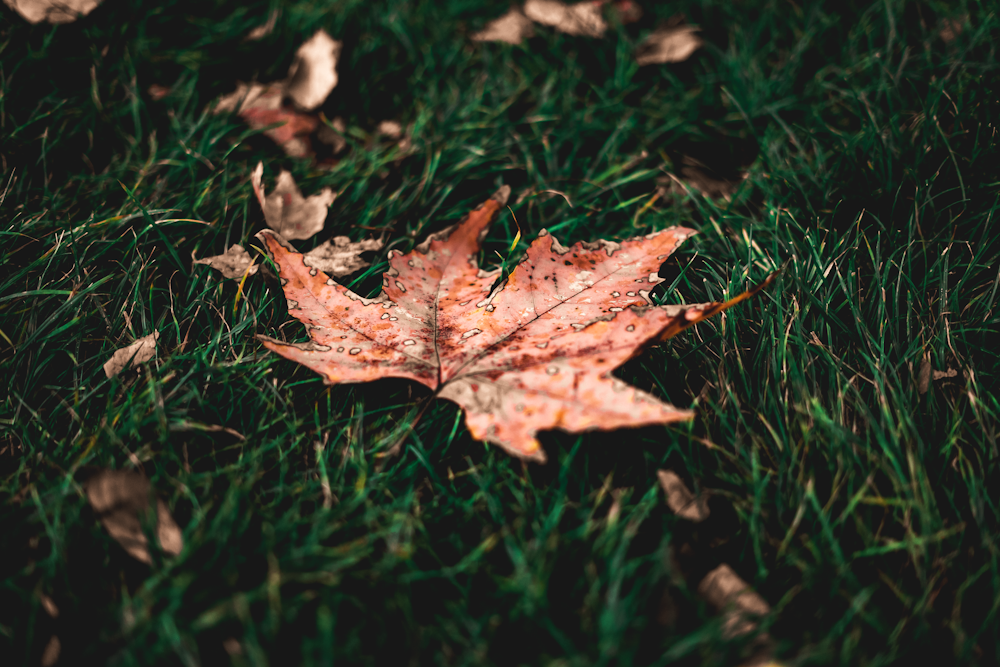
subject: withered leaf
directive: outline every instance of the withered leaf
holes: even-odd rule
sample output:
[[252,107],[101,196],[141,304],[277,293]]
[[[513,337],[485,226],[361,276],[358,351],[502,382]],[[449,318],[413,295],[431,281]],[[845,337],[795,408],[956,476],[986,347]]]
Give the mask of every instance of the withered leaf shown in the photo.
[[61,24],[75,21],[80,16],[85,16],[95,9],[101,2],[101,0],[4,0],[7,5],[23,17],[28,22],[34,24],[44,21],[54,24]]
[[289,70],[285,86],[285,92],[301,110],[312,111],[322,104],[336,86],[338,81],[336,66],[342,46],[341,42],[333,39],[326,31],[320,29],[298,49],[295,59]]
[[279,174],[275,190],[269,195],[265,195],[262,181],[263,173],[263,163],[258,163],[251,176],[252,186],[263,211],[267,225],[289,240],[304,240],[312,237],[323,228],[329,207],[336,198],[336,194],[329,188],[325,188],[318,193],[307,198],[303,196],[289,171],[282,170]]
[[[240,82],[233,93],[223,96],[216,102],[213,113],[236,112],[251,128],[262,129],[276,123],[284,123],[277,127],[264,130],[264,134],[272,139],[291,157],[306,157],[312,155],[311,135],[321,128],[322,124],[317,116],[303,111],[311,111],[323,103],[338,82],[336,66],[342,43],[334,40],[324,30],[319,30],[299,48],[285,80],[266,84],[255,83],[247,84]],[[284,101],[286,97],[292,100],[295,106],[287,106]]]
[[244,39],[244,41],[257,41],[271,34],[275,28],[278,17],[280,13],[279,9],[275,9],[270,12],[266,21],[262,24],[256,27],[249,32]]
[[472,41],[492,42],[497,41],[512,44],[520,44],[524,39],[532,37],[534,33],[531,20],[517,7],[510,9],[505,15],[492,21],[486,25],[482,31],[475,33],[471,36]]
[[116,350],[103,367],[106,377],[110,378],[118,374],[128,366],[135,367],[153,358],[156,352],[156,342],[159,336],[159,331],[154,331],[153,333],[143,337],[128,346]]
[[240,245],[234,243],[224,254],[195,260],[194,263],[206,265],[220,272],[225,278],[240,280],[246,275],[253,275],[257,272],[258,268],[247,251]]
[[107,532],[133,557],[145,563],[152,563],[148,547],[148,541],[141,527],[155,504],[156,535],[162,552],[173,555],[178,555],[184,546],[181,532],[162,499],[156,497],[147,478],[136,472],[116,470],[103,470],[88,479],[84,487],[87,498]]
[[725,613],[724,635],[728,637],[740,636],[752,632],[756,627],[755,618],[764,616],[770,612],[770,605],[757,593],[727,564],[722,564],[707,574],[698,586],[698,591],[709,604]]
[[319,119],[313,115],[301,113],[294,109],[283,105],[284,89],[283,82],[265,84],[256,83],[250,84],[238,83],[236,91],[219,99],[214,108],[215,113],[238,111],[239,116],[253,129],[262,129],[279,122],[284,124],[269,129],[265,129],[263,133],[274,141],[291,157],[306,157],[312,154],[310,136],[320,125]]
[[276,264],[291,315],[307,325],[311,341],[293,345],[262,336],[266,347],[321,374],[328,384],[362,382],[399,376],[417,381],[464,408],[468,429],[475,438],[497,444],[515,456],[544,462],[545,456],[536,437],[538,431],[556,428],[574,432],[676,422],[691,419],[694,413],[667,404],[613,377],[610,373],[652,341],[663,340],[757,292],[770,282],[727,302],[668,308],[652,306],[648,293],[661,280],[657,268],[693,230],[675,227],[618,243],[601,240],[565,248],[543,230],[505,282],[493,289],[500,270],[480,271],[476,259],[489,224],[508,199],[510,189],[506,185],[459,224],[434,234],[409,254],[391,251],[381,294],[375,299],[363,298],[305,264],[303,256],[289,251],[271,232],[259,233]]
[[684,61],[692,55],[704,42],[695,34],[700,28],[685,25],[660,29],[652,33],[639,45],[636,55],[636,61],[640,65],[671,63]]
[[688,488],[677,474],[669,470],[658,470],[659,481],[666,494],[668,506],[673,513],[685,519],[695,522],[701,522],[708,518],[710,514],[705,494],[694,495]]
[[601,37],[607,29],[607,24],[602,15],[601,2],[585,1],[569,5],[557,0],[527,0],[524,5],[523,11],[526,17],[537,23],[551,27],[565,34],[595,37]]

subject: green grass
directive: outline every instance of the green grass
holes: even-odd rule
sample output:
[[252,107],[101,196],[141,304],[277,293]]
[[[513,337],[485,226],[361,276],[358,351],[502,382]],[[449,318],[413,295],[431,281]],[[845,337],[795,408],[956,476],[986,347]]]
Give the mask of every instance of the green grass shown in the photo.
[[[521,47],[470,43],[467,36],[508,5],[468,1],[285,3],[276,31],[258,44],[241,41],[270,11],[266,2],[110,0],[74,25],[30,27],[4,7],[0,36],[0,378],[0,649],[11,664],[36,664],[52,633],[60,636],[63,664],[167,665],[264,664],[738,664],[751,639],[723,640],[721,621],[695,593],[699,576],[727,562],[768,600],[774,612],[762,625],[786,665],[993,664],[1000,662],[1000,457],[998,160],[1000,20],[990,3],[901,3],[647,2],[642,23],[616,28],[602,41],[544,31]],[[563,241],[618,239],[680,223],[701,230],[665,269],[664,302],[694,302],[734,295],[788,260],[780,283],[763,295],[629,362],[618,375],[699,415],[691,425],[591,434],[544,433],[548,465],[526,465],[470,438],[454,405],[437,401],[407,437],[401,455],[379,470],[376,456],[408,432],[426,393],[402,380],[326,388],[316,374],[264,352],[255,334],[303,340],[278,290],[259,275],[238,286],[190,260],[250,239],[263,222],[247,177],[259,159],[271,177],[288,167],[307,193],[327,185],[340,192],[324,233],[363,238],[382,229],[402,251],[461,216],[503,183],[532,194],[513,207],[526,244],[544,227]],[[240,80],[281,78],[297,46],[320,26],[346,41],[340,82],[323,111],[347,120],[351,151],[329,172],[292,159],[233,117],[206,115],[205,106]],[[185,551],[147,566],[133,560],[104,532],[85,502],[79,481],[94,467],[133,468],[138,459],[184,531]],[[750,175],[730,202],[687,197],[653,199],[657,179],[686,153]],[[678,12],[702,27],[706,46],[685,64],[637,68],[630,56],[643,34]],[[655,475],[666,466],[714,492],[711,521],[693,527],[667,510]],[[114,349],[159,330],[159,356],[140,370],[107,380],[100,367]],[[412,124],[414,152],[404,155],[368,136],[384,118]],[[518,230],[507,215],[491,231],[483,261],[499,262]],[[926,354],[934,370],[959,372],[918,392],[917,375]],[[371,294],[385,265],[381,258],[350,285]],[[937,34],[946,17],[965,27],[949,44]],[[161,102],[145,93],[152,83],[172,88]],[[44,613],[39,593],[56,601],[58,619]],[[665,623],[665,593],[672,600],[676,621]]]

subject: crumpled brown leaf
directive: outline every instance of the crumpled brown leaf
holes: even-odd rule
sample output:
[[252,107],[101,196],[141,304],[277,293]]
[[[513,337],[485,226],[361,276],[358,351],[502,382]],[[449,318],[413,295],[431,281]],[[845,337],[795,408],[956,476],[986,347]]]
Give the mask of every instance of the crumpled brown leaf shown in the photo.
[[[322,29],[300,47],[285,79],[267,84],[238,82],[235,92],[220,97],[214,106],[213,113],[236,112],[251,128],[260,129],[279,122],[285,124],[264,131],[265,135],[272,139],[292,157],[307,157],[312,155],[311,135],[325,127],[317,116],[303,111],[311,111],[323,103],[338,82],[336,66],[342,43],[333,39]],[[284,101],[288,96],[295,106],[287,106]]]
[[195,260],[195,264],[206,265],[220,272],[225,278],[241,280],[245,275],[254,275],[258,269],[258,265],[254,264],[250,255],[241,245],[233,244],[224,254]]
[[259,163],[252,173],[252,183],[254,191],[264,213],[267,225],[288,240],[302,240],[310,238],[320,231],[324,226],[328,208],[336,198],[336,194],[329,188],[325,188],[318,193],[307,198],[303,196],[290,173],[284,170],[280,171],[275,189],[271,194],[266,195],[262,184],[263,164]]
[[708,603],[717,609],[725,612],[724,635],[730,638],[750,633],[757,627],[754,618],[764,616],[770,612],[770,605],[757,593],[727,564],[722,564],[707,574],[699,584],[698,591]]
[[527,0],[524,5],[523,11],[526,17],[537,23],[551,27],[566,34],[596,37],[601,37],[607,29],[607,24],[602,15],[601,2],[586,1],[568,5],[557,0]]
[[117,470],[103,470],[86,481],[84,488],[87,498],[107,532],[133,557],[145,563],[152,563],[148,547],[148,541],[142,529],[143,521],[155,499],[156,523],[156,533],[161,551],[173,555],[179,554],[183,547],[183,538],[180,530],[162,499],[156,497],[147,478],[136,472]]
[[156,331],[123,348],[116,350],[103,367],[105,373],[108,378],[114,377],[128,366],[135,367],[153,358],[156,352],[156,342],[159,336],[159,332]]
[[658,470],[659,481],[666,494],[668,507],[677,515],[685,519],[695,522],[701,522],[708,518],[710,514],[705,494],[694,495],[688,488],[677,474],[669,470]]
[[5,3],[30,23],[35,24],[44,21],[54,24],[61,24],[75,21],[80,16],[85,16],[95,9],[100,4],[102,0],[4,0]]
[[534,33],[531,20],[517,7],[510,9],[507,14],[488,23],[482,31],[475,33],[471,37],[472,41],[491,42],[498,41],[516,45],[521,43],[524,39],[532,37]]
[[657,64],[681,62],[690,57],[692,53],[703,45],[703,41],[695,33],[700,29],[694,26],[683,25],[675,27],[670,27],[657,30],[650,34],[639,46],[636,53],[636,60],[639,65]]

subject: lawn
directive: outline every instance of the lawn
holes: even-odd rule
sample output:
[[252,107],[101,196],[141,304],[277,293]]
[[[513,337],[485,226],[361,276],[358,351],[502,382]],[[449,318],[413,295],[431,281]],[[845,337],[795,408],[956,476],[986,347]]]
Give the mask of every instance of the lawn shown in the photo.
[[[624,25],[606,8],[611,27],[603,38],[565,35],[543,26],[518,47],[469,39],[510,4],[464,0],[275,2],[109,0],[73,24],[31,26],[3,5],[0,32],[0,648],[6,664],[39,665],[57,637],[60,664],[168,665],[365,664],[740,665],[764,638],[782,665],[1000,664],[1000,239],[998,14],[988,2],[640,2],[643,18]],[[305,250],[334,235],[384,239],[403,252],[460,218],[504,184],[512,188],[511,206],[488,232],[481,264],[511,266],[543,228],[563,242],[619,240],[680,224],[699,230],[662,268],[655,298],[666,304],[730,299],[784,266],[778,281],[758,296],[628,361],[615,375],[698,416],[691,423],[626,430],[541,434],[548,464],[525,463],[470,436],[457,406],[404,379],[328,387],[316,373],[268,352],[256,336],[306,340],[279,287],[262,272],[236,282],[191,261],[253,240],[265,221],[249,181],[259,160],[269,184],[286,168],[307,194],[330,186],[337,194],[322,234],[296,245]],[[337,86],[321,110],[344,121],[347,150],[324,164],[291,156],[237,116],[206,111],[240,81],[281,79],[300,44],[321,27],[344,43]],[[142,470],[182,530],[184,549],[139,563],[108,535],[87,500],[83,484],[100,469]],[[722,563],[731,566],[771,607],[752,633],[734,637],[697,589],[702,576]],[[650,31],[678,16],[699,27],[704,46],[683,62],[638,66],[635,49]],[[669,510],[656,476],[664,468],[709,494],[709,520],[694,524]],[[155,359],[109,379],[101,368],[115,350],[155,331],[159,334]],[[343,282],[362,295],[377,295],[387,263],[383,252]],[[725,198],[682,184],[692,157],[734,190]],[[410,139],[404,148],[375,134],[381,120],[398,120]],[[280,5],[275,30],[256,42],[244,38]]]

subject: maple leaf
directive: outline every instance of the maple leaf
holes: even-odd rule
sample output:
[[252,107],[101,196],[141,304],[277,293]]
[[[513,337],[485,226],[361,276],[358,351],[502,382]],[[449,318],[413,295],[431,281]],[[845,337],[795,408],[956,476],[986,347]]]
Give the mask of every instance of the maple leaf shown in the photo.
[[386,377],[410,378],[464,408],[467,427],[475,438],[497,444],[513,455],[542,462],[546,458],[536,438],[537,431],[557,428],[573,432],[676,422],[693,418],[693,412],[668,405],[612,376],[611,372],[653,341],[662,340],[754,294],[770,281],[730,301],[689,306],[653,306],[648,293],[662,280],[656,273],[661,264],[694,230],[676,227],[617,243],[601,240],[565,248],[543,229],[506,281],[494,289],[500,270],[480,271],[476,259],[489,223],[503,207],[511,189],[506,185],[459,224],[432,235],[408,255],[391,250],[381,293],[375,300],[361,297],[305,263],[302,255],[290,251],[268,230],[259,234],[275,262],[291,314],[307,326],[311,341],[291,344],[260,335],[266,347],[321,374],[328,384],[364,382]]

